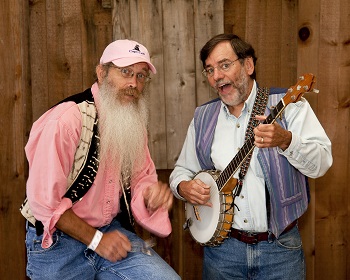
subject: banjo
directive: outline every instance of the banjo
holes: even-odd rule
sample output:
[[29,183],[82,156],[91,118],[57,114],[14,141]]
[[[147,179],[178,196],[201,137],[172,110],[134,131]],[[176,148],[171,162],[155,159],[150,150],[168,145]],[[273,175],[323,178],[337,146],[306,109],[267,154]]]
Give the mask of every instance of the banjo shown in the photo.
[[[255,147],[254,142],[254,135],[247,139],[242,147],[223,171],[213,170],[207,170],[198,172],[193,179],[199,179],[210,187],[210,200],[212,207],[201,205],[194,205],[188,202],[185,203],[186,220],[184,225],[184,229],[188,228],[193,239],[202,246],[218,246],[224,242],[230,232],[233,221],[234,211],[234,199],[233,192],[237,184],[237,179],[232,177],[241,166],[245,160],[253,151]],[[318,92],[313,86],[316,78],[313,74],[305,74],[299,78],[299,82],[295,85],[288,89],[287,93],[271,111],[271,113],[263,123],[266,124],[273,124],[282,113],[288,104],[298,102],[305,92],[313,91]]]

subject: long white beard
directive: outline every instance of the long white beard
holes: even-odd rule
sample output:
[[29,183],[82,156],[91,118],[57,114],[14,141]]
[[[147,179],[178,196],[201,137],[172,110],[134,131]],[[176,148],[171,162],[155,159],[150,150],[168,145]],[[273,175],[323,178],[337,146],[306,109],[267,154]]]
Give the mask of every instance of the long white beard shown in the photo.
[[120,173],[129,180],[132,172],[139,167],[145,159],[145,147],[147,132],[148,113],[147,106],[147,100],[143,93],[137,102],[121,103],[118,97],[126,93],[132,94],[135,89],[119,90],[109,84],[107,77],[100,87],[99,91],[100,95],[99,118],[100,147],[100,164],[106,168],[110,168]]

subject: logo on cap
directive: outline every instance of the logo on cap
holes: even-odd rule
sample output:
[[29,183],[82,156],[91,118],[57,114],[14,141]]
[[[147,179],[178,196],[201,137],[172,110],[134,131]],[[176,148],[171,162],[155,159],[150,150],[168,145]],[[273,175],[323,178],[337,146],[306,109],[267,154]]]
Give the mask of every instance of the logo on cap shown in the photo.
[[134,48],[131,50],[129,50],[129,52],[136,53],[138,53],[142,55],[145,55],[145,53],[141,52],[140,49],[139,45],[137,43]]

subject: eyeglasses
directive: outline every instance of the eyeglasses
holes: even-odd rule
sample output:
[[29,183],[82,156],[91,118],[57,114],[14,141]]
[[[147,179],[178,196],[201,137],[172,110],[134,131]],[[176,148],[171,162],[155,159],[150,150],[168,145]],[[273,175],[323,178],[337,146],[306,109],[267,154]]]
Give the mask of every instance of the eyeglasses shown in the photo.
[[[120,70],[121,74],[124,78],[132,78],[135,74],[135,72],[129,67],[119,67],[112,65],[111,67],[115,68],[119,70]],[[151,76],[150,78],[149,75],[145,73],[139,72],[140,73],[136,73],[136,77],[137,81],[141,83],[145,83],[151,80]]]
[[220,63],[219,64],[218,66],[214,67],[208,67],[202,71],[202,74],[206,77],[212,77],[214,74],[214,70],[217,69],[223,72],[227,72],[233,64],[236,61],[240,59],[238,57],[237,59],[232,61],[230,60],[226,60]]

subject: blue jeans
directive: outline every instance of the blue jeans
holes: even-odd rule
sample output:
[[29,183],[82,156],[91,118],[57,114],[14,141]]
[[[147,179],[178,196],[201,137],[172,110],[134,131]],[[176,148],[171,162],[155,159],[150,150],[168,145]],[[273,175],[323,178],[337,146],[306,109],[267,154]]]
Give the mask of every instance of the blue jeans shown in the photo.
[[270,280],[274,279],[279,280],[300,280],[306,278],[306,270],[300,234],[297,225],[288,232],[281,235],[277,240],[271,233],[268,241],[262,241],[253,245],[246,244],[233,238],[226,239],[223,244],[217,247],[204,247],[203,279],[212,280],[235,279],[245,279],[254,280],[252,279]]
[[[101,257],[90,249],[84,244],[74,239],[57,229],[53,235],[54,242],[49,248],[45,249],[41,248],[42,236],[36,236],[35,228],[27,227],[26,241],[27,253],[27,276],[32,279],[52,280],[56,279],[63,280],[67,280],[72,279],[77,280],[104,279],[102,280],[119,279],[170,279],[180,279],[176,272],[158,255],[152,249],[152,255],[145,254],[141,252],[129,252],[125,259],[113,263]],[[98,229],[103,232],[118,230],[125,234],[131,242],[143,242],[137,235],[122,228],[118,221],[114,220],[111,224]]]

